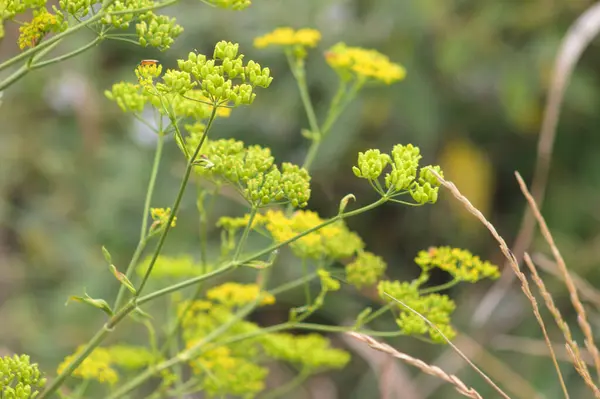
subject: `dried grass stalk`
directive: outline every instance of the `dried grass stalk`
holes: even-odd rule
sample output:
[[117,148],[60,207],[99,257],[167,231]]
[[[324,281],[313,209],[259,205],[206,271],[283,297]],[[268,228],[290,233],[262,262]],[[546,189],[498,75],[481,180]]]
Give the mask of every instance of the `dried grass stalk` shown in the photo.
[[397,350],[389,345],[378,341],[367,335],[354,332],[348,332],[347,334],[356,339],[365,343],[374,349],[388,354],[418,368],[425,373],[439,378],[453,385],[459,393],[466,397],[474,399],[482,399],[481,395],[471,387],[469,387],[461,381],[457,376],[448,374],[438,367],[427,363],[419,359],[410,356]]

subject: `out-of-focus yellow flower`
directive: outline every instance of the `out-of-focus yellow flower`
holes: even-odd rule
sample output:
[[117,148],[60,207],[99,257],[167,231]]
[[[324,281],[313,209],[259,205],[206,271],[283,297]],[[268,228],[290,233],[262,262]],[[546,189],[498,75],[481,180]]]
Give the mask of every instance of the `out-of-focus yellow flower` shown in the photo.
[[[111,357],[109,351],[105,348],[96,348],[75,370],[72,375],[87,380],[96,380],[101,383],[108,383],[112,385],[118,381],[118,374],[111,366]],[[60,374],[74,358],[79,352],[83,351],[84,346],[80,346],[77,350],[75,354],[66,357],[62,363],[58,366],[57,373]]]
[[295,30],[289,27],[281,27],[283,28],[278,28],[271,32],[259,37],[255,38],[254,42],[254,46],[258,48],[264,48],[268,46],[291,46],[316,47],[321,38],[320,32],[314,29],[306,28]]
[[232,282],[229,282],[213,288],[207,292],[207,298],[216,302],[219,302],[226,306],[231,307],[245,305],[254,301],[260,296],[260,305],[268,305],[276,303],[273,295],[265,292],[261,293],[259,285],[253,284],[240,284]]
[[391,84],[404,79],[406,75],[406,70],[401,65],[391,62],[389,58],[375,50],[366,49],[358,47],[350,47],[343,43],[338,43],[326,52],[326,60],[331,67],[339,73],[345,79],[349,80],[353,78],[362,79],[370,79],[382,82],[386,84]]

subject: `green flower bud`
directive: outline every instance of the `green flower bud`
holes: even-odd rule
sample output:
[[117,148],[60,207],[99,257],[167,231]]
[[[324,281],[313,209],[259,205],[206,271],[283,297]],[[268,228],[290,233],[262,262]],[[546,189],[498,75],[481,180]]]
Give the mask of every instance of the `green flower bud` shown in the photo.
[[424,183],[423,185],[415,184],[411,186],[410,190],[410,194],[415,201],[420,204],[433,203],[437,202],[438,196],[439,187],[433,187],[428,183]]
[[360,152],[358,156],[358,166],[354,166],[352,169],[354,173],[357,177],[372,180],[376,180],[381,174],[383,170],[388,164],[390,161],[389,155],[383,154],[377,149],[371,149],[364,152]]
[[180,94],[184,94],[191,90],[195,86],[195,82],[192,83],[190,74],[186,72],[179,71],[173,70],[167,70],[167,72],[163,75],[162,79],[165,85],[159,85],[161,91],[164,90],[171,92]]
[[140,86],[129,83],[120,82],[113,85],[111,91],[105,91],[106,98],[116,102],[119,107],[125,112],[142,112],[147,101],[147,97],[142,94],[142,90]]
[[432,169],[434,171],[443,178],[444,176],[442,169],[439,165],[431,166],[433,165],[429,165],[421,168],[419,176],[419,180],[420,184],[429,183],[433,187],[439,187],[441,184],[433,173],[431,173]]
[[291,163],[283,163],[282,166],[283,175],[282,173],[281,183],[285,196],[294,207],[304,207],[306,206],[311,194],[310,185],[310,176],[307,170]]
[[163,15],[156,15],[149,11],[142,19],[140,23],[136,24],[136,31],[139,37],[139,42],[143,47],[150,46],[155,47],[162,51],[168,49],[173,42],[175,38],[179,36],[183,31],[183,27],[177,24],[176,23],[176,19]]
[[348,282],[354,285],[358,288],[375,284],[384,273],[387,267],[387,265],[382,258],[366,251],[360,252],[354,261],[346,266],[346,274]]
[[221,41],[216,44],[212,58],[222,60],[229,59],[236,59],[239,47],[239,44],[234,44],[230,42]]

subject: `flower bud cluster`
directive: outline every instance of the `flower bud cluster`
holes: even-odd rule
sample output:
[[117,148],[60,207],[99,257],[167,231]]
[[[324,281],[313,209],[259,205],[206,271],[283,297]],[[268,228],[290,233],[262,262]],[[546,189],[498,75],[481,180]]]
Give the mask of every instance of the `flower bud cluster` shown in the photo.
[[46,382],[36,363],[31,364],[29,356],[25,355],[8,356],[0,357],[0,397],[7,399],[26,399],[35,398],[39,393],[38,388],[42,389]]
[[237,10],[243,10],[251,5],[251,0],[204,0],[208,3],[220,8],[226,9]]
[[387,267],[386,262],[380,257],[368,251],[360,251],[354,260],[346,266],[346,277],[348,282],[358,288],[375,284],[383,275]]
[[183,27],[176,23],[176,19],[165,15],[157,15],[152,12],[147,12],[140,17],[140,22],[136,24],[136,31],[139,38],[139,42],[142,47],[152,46],[162,51],[168,50],[174,41],[183,31]]
[[[455,304],[447,295],[433,294],[420,294],[418,284],[405,282],[393,281],[381,281],[378,285],[378,291],[381,298],[385,301],[393,305],[399,312],[396,321],[402,332],[407,335],[421,335],[428,334],[433,341],[440,343],[446,342],[443,336],[418,315],[406,307],[407,306],[424,316],[444,334],[448,339],[452,339],[456,334],[450,323],[450,316],[455,308]],[[403,302],[406,306],[394,300],[395,299]]]
[[[376,149],[372,149],[359,153],[357,165],[352,168],[355,176],[369,180],[381,193],[392,197],[408,193],[417,204],[433,203],[437,201],[440,183],[432,172],[434,171],[443,177],[442,169],[438,166],[427,166],[419,168],[419,162],[422,157],[419,148],[409,144],[405,146],[399,144],[394,146],[390,155],[383,153]],[[389,164],[391,171],[385,174],[385,185],[387,193],[382,192],[379,178]]]
[[[310,176],[306,170],[295,165],[283,163],[280,169],[275,163],[269,149],[256,146],[245,147],[243,142],[231,139],[223,140],[207,141],[201,150],[202,156],[196,171],[200,174],[217,181],[224,181],[237,187],[243,196],[252,206],[263,207],[273,203],[289,203],[295,207],[305,207],[310,197]],[[189,149],[194,149],[198,144],[199,136],[191,136],[187,143]],[[211,167],[205,167],[207,163]]]
[[473,283],[486,278],[497,279],[500,275],[497,265],[492,264],[488,261],[483,261],[477,256],[473,255],[470,251],[462,249],[447,246],[443,247],[434,247],[430,248],[426,251],[420,251],[414,261],[422,268],[423,272],[428,274],[433,268],[438,268],[447,272],[452,275],[455,279]]
[[29,22],[25,22],[19,29],[20,33],[18,41],[18,44],[21,49],[25,49],[27,47],[34,47],[49,33],[54,33],[61,32],[67,29],[67,23],[64,19],[63,13],[57,10],[54,14],[50,13],[45,7],[33,11],[33,19]]

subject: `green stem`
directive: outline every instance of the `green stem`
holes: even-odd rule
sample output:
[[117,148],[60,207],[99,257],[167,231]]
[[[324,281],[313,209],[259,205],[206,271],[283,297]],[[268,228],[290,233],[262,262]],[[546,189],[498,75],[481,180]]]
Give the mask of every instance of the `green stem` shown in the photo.
[[213,271],[178,284],[173,285],[139,298],[131,300],[112,317],[92,338],[88,343],[82,352],[77,353],[68,365],[37,399],[44,399],[55,393],[65,380],[89,355],[107,336],[114,328],[119,323],[130,313],[135,310],[138,306],[155,299],[197,283],[204,281],[222,274],[231,270],[234,268],[233,264],[229,264]]
[[454,279],[446,283],[436,286],[426,288],[419,290],[419,294],[423,295],[424,294],[428,294],[437,292],[448,289],[456,285],[460,282],[460,279],[456,278],[454,278]]
[[217,107],[213,106],[212,112],[202,137],[193,155],[189,158],[184,176],[178,193],[168,220],[165,226],[148,267],[139,288],[137,290],[136,297],[139,296],[145,286],[163,246],[170,229],[175,216],[178,210],[194,164],[194,162],[203,144],[207,137],[216,116]]
[[8,87],[28,73],[31,67],[31,64],[36,60],[42,57],[48,53],[58,45],[58,43],[54,44],[56,45],[49,46],[38,54],[33,55],[27,62],[0,83],[0,91]]
[[306,81],[306,73],[303,60],[295,59],[289,51],[286,51],[286,54],[289,66],[296,80],[302,102],[307,115],[311,132],[315,135],[320,137],[321,133],[314,109],[310,97]]
[[[310,285],[310,280],[306,280],[304,284],[304,290],[306,305],[310,306],[312,302],[311,296]],[[304,257],[302,260],[302,267],[304,275],[309,275],[308,270],[307,261]]]
[[[131,277],[142,253],[145,248],[147,243],[148,223],[148,216],[150,211],[150,207],[160,163],[162,156],[162,152],[164,144],[164,136],[162,132],[159,132],[157,140],[154,159],[147,189],[142,218],[139,241],[125,273],[127,278],[131,279]],[[125,293],[125,286],[121,285],[118,292],[113,309],[119,309],[123,300],[123,297]]]
[[312,280],[317,277],[317,273],[312,273],[303,277],[292,281],[282,285],[276,288],[269,290],[269,294],[270,293],[275,296],[279,294],[311,281]]
[[257,206],[252,206],[250,214],[248,223],[245,227],[239,242],[238,243],[233,259],[234,262],[238,260],[242,250],[246,242],[254,220],[258,210]]
[[115,0],[112,0],[103,5],[103,9],[93,16],[79,24],[73,26],[41,43],[36,46],[13,57],[0,64],[0,71],[1,71],[19,62],[35,55],[41,51],[80,30],[98,21],[105,15],[119,15],[135,13],[137,14],[162,8],[176,3],[180,0],[170,0],[151,6],[139,9],[114,11],[115,12],[105,12],[106,8]]
[[[389,198],[383,197],[377,201],[356,210],[340,214],[285,241],[276,244],[241,261],[227,263],[220,268],[205,274],[164,288],[138,298],[133,298],[110,319],[105,325],[88,343],[83,351],[77,354],[65,369],[57,377],[40,396],[38,399],[44,399],[56,392],[63,382],[89,355],[106,337],[113,328],[138,306],[153,300],[233,270],[241,264],[249,262],[297,240],[310,233],[342,219],[358,215],[374,208],[386,202]],[[287,324],[269,327],[259,330],[265,333],[278,331],[301,326],[306,324],[285,323]],[[392,333],[364,332],[370,335],[393,336]],[[170,367],[173,363],[164,368]]]
[[261,399],[275,399],[284,396],[303,384],[310,375],[310,371],[304,369],[299,373],[291,380],[287,383],[269,392],[261,397]]
[[36,69],[44,67],[52,64],[57,63],[76,56],[100,43],[104,39],[99,36],[87,44],[77,49],[72,51],[48,60],[33,64],[29,69]]
[[379,308],[379,309],[368,316],[362,321],[362,324],[365,325],[382,315],[386,312],[390,310],[393,306],[389,303],[385,305]]
[[110,395],[107,399],[116,399],[130,392],[161,371],[174,366],[178,364],[186,362],[196,356],[196,352],[203,346],[212,341],[225,332],[235,324],[242,320],[254,310],[258,302],[258,300],[249,304],[238,312],[228,321],[212,331],[199,342],[174,357],[149,368],[145,371]]

